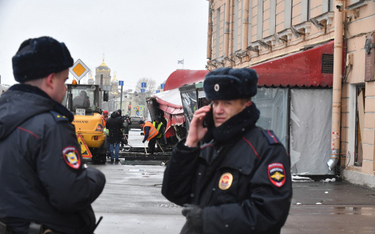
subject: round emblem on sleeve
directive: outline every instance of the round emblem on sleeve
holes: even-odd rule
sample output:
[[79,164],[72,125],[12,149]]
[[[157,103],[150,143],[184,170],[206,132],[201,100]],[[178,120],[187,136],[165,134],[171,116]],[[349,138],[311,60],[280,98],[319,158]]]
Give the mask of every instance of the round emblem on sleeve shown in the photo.
[[286,178],[285,174],[284,165],[280,163],[273,163],[268,165],[268,174],[269,178],[272,183],[273,184],[278,187],[282,187],[285,184]]
[[218,92],[220,88],[219,84],[215,84],[214,86],[214,90],[217,92]]
[[78,151],[76,148],[77,147],[69,146],[65,148],[64,148],[62,153],[64,160],[68,166],[72,167],[72,168],[76,169],[80,168],[81,163],[81,159],[80,159]]
[[228,173],[224,173],[220,178],[219,183],[218,185],[221,190],[226,190],[230,188],[232,184],[233,180],[233,176],[232,174],[227,172]]

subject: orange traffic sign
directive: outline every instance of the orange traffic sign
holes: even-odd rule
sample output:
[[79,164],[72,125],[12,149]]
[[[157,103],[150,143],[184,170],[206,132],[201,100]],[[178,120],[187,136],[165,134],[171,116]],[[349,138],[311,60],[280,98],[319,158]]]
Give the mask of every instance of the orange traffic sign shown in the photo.
[[69,70],[77,80],[81,80],[90,70],[79,58]]
[[81,154],[83,158],[92,158],[92,155],[90,151],[81,134],[78,134],[77,137],[77,139],[80,145],[81,149]]

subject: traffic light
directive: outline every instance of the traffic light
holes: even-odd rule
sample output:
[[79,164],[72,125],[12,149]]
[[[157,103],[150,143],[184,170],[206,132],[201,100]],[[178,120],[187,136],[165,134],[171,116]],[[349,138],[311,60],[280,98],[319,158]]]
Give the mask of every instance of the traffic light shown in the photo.
[[104,91],[103,94],[103,101],[108,101],[109,97],[108,97],[109,95],[109,91]]

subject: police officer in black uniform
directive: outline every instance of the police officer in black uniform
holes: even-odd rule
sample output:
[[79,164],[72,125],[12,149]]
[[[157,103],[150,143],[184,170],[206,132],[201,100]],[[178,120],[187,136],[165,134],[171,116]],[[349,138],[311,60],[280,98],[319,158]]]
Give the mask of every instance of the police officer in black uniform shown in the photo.
[[65,83],[68,78],[69,69],[73,64],[73,60],[66,45],[50,37],[41,37],[24,41],[12,60],[15,80],[21,83],[11,87],[0,97],[0,183],[2,187],[0,191],[0,221],[7,225],[8,233],[19,234],[28,234],[30,223],[42,224],[41,233],[69,233],[92,234],[95,228],[96,219],[91,204],[101,193],[105,184],[105,175],[98,170],[87,166],[83,164],[79,144],[76,137],[74,125],[71,124],[74,116],[62,104],[67,88]]
[[256,233],[273,234],[279,234],[288,216],[292,195],[292,187],[290,169],[290,159],[283,146],[271,130],[265,130],[256,126],[260,113],[250,98],[256,94],[258,77],[254,70],[247,68],[238,69],[226,68],[220,68],[207,74],[204,81],[204,89],[207,99],[211,100],[212,104],[198,109],[194,114],[186,140],[180,141],[174,148],[172,156],[166,168],[163,181],[162,194],[171,201],[184,207],[182,213],[186,218],[186,222],[180,233],[211,234],[223,234],[227,233],[244,234]]

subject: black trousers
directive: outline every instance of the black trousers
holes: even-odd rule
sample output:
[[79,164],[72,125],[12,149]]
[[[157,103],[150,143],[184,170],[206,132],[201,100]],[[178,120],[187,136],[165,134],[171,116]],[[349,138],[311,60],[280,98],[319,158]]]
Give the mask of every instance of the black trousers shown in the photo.
[[155,137],[151,139],[148,144],[149,152],[151,154],[153,154],[155,150],[156,138],[157,137]]

